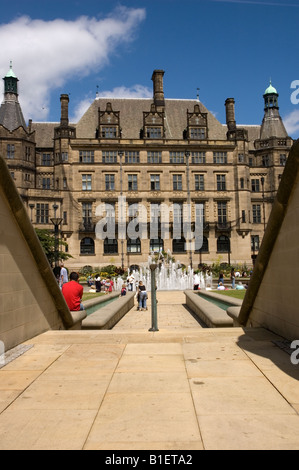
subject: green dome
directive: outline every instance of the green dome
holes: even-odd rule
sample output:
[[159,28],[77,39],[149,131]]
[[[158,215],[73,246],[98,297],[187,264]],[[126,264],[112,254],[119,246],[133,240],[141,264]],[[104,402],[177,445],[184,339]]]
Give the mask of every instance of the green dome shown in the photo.
[[10,63],[10,69],[5,78],[17,78],[12,69],[12,63]]
[[264,94],[278,94],[276,89],[272,86],[271,82],[270,80],[270,84],[268,88],[266,89]]

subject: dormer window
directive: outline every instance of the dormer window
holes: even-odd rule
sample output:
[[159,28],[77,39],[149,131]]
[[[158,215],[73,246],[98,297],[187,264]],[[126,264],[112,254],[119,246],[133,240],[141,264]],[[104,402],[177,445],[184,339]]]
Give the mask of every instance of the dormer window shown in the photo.
[[143,138],[150,139],[160,139],[164,138],[164,112],[157,112],[155,104],[152,104],[150,112],[144,112],[143,125],[143,133],[142,131]]
[[193,112],[187,111],[187,128],[184,133],[184,138],[192,140],[204,140],[208,138],[207,119],[207,113],[201,113],[199,105],[195,104]]
[[206,129],[204,128],[190,128],[190,139],[199,140],[206,139]]
[[121,137],[121,133],[119,113],[118,111],[113,111],[111,103],[108,102],[106,106],[106,111],[99,111],[99,122],[98,135],[100,139],[115,139]]

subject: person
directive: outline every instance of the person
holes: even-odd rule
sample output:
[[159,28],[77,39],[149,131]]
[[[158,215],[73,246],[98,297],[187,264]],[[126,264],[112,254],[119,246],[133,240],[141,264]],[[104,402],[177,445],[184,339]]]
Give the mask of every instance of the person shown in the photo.
[[199,283],[200,285],[200,278],[198,274],[195,274],[194,279],[194,285],[193,290],[200,290]]
[[123,284],[122,287],[121,292],[121,296],[125,296],[127,293],[127,291],[126,284]]
[[240,281],[236,287],[237,290],[244,290],[245,288],[241,282]]
[[220,282],[217,288],[219,290],[225,290],[225,288],[222,282]]
[[61,267],[60,274],[59,283],[61,287],[66,283],[68,283],[68,273],[66,268],[65,268],[63,263],[62,262]]
[[101,279],[99,274],[97,274],[95,278],[95,282],[96,292],[101,292]]
[[235,272],[233,267],[231,270],[231,274],[230,274],[232,285],[232,289],[236,288],[235,287]]
[[220,272],[219,275],[218,284],[219,286],[221,282],[223,285],[224,281],[224,277],[223,272]]
[[135,278],[133,274],[131,274],[128,279],[128,283],[129,283],[128,289],[129,291],[133,291],[133,286]]
[[75,311],[84,310],[84,307],[82,303],[83,291],[83,287],[79,283],[79,274],[73,271],[70,275],[70,281],[62,286],[62,293],[68,306],[70,311]]
[[112,279],[110,277],[109,279],[109,283],[108,292],[111,293],[114,287],[114,283]]
[[138,289],[138,293],[139,301],[137,310],[147,310],[146,299],[147,301],[147,295],[146,288],[141,280],[139,283]]

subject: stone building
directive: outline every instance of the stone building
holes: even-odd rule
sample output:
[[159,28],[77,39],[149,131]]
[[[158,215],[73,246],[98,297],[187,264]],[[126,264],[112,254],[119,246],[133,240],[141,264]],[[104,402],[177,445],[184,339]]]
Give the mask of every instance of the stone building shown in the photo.
[[[1,152],[6,160],[34,226],[54,230],[55,218],[60,237],[66,241],[71,256],[67,266],[74,268],[115,264],[125,268],[147,262],[150,253],[163,250],[182,262],[196,267],[201,263],[211,264],[217,260],[233,264],[244,263],[251,265],[256,258],[292,142],[286,131],[279,113],[277,90],[270,84],[264,94],[264,117],[261,125],[237,125],[235,117],[235,103],[233,97],[225,100],[226,124],[221,124],[199,100],[168,99],[164,97],[164,70],[155,70],[152,75],[153,99],[109,99],[97,97],[79,121],[73,124],[69,122],[69,95],[61,95],[61,117],[58,123],[35,123],[31,121],[26,126],[18,100],[17,78],[11,69],[4,79],[4,100],[0,110],[0,138]],[[192,232],[196,234],[201,226],[201,244],[191,244]]]

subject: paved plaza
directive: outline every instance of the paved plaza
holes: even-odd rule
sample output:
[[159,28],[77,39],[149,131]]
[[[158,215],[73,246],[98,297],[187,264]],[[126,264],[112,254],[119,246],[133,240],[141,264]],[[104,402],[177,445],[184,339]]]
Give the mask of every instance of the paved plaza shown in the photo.
[[205,328],[196,321],[184,305],[185,294],[177,292],[158,292],[158,332],[151,332],[151,310],[138,312],[135,306],[111,331],[49,331],[21,345],[25,352],[0,369],[0,449],[38,449],[103,450],[163,450],[172,451],[228,449],[299,449],[299,367],[291,363],[289,355],[274,343],[279,337],[265,330],[234,328],[212,329]]

